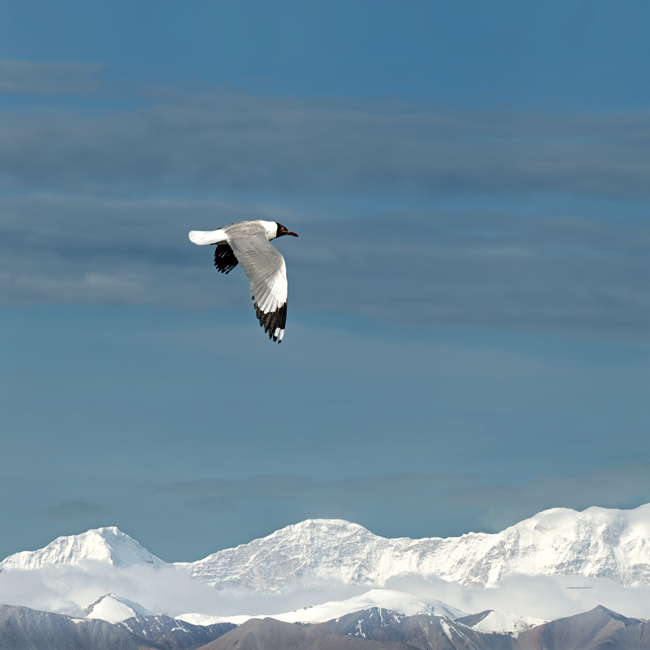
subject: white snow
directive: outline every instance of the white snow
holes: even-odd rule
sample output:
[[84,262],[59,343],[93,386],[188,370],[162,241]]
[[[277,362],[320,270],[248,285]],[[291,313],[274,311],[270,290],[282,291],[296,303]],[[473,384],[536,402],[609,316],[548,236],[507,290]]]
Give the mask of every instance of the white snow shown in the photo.
[[435,577],[467,586],[493,587],[510,575],[574,575],[603,578],[628,586],[650,583],[650,503],[631,511],[590,508],[582,512],[559,508],[546,511],[495,534],[471,533],[456,538],[388,539],[377,536],[359,525],[339,520],[309,520],[280,530],[269,536],[232,549],[223,550],[194,563],[177,563],[194,577],[218,588],[242,587],[268,593],[286,592],[294,588],[335,583],[382,588],[392,578],[407,575]]
[[0,569],[11,569],[30,570],[39,569],[49,565],[68,565],[77,566],[90,562],[97,562],[117,567],[122,567],[142,564],[157,567],[167,564],[150,553],[135,540],[115,527],[107,527],[90,530],[79,535],[58,538],[40,550],[19,552],[8,557],[0,563]]
[[112,623],[117,623],[135,616],[147,616],[155,614],[140,605],[140,604],[125,598],[117,596],[113,593],[109,593],[87,607],[85,611],[87,619],[100,619]]
[[202,625],[225,622],[240,624],[252,618],[273,618],[280,621],[292,623],[317,623],[329,621],[355,612],[375,607],[401,614],[408,616],[420,614],[433,614],[454,619],[468,614],[434,599],[425,599],[409,593],[392,590],[375,589],[354,597],[340,601],[331,601],[280,614],[268,614],[252,616],[228,616],[222,617],[188,613],[176,617],[187,622]]
[[449,625],[445,620],[441,620],[440,622],[441,628],[442,630],[449,640],[453,642],[453,633],[452,629]]
[[409,593],[391,590],[373,589],[361,595],[341,601],[332,601],[282,614],[270,615],[275,619],[286,622],[295,622],[314,623],[327,621],[344,616],[351,613],[375,607],[384,609],[408,616],[420,614],[433,614],[455,619],[466,615],[466,613],[434,599],[424,599]]
[[263,617],[256,617],[248,615],[220,616],[216,616],[193,613],[188,613],[175,616],[175,618],[191,624],[207,626],[209,625],[227,622],[237,625],[241,625],[252,618],[265,618]]
[[501,612],[491,611],[477,624],[470,626],[475,630],[486,632],[509,633],[515,636],[522,631],[542,624],[548,621],[542,619],[527,617],[522,617],[505,612]]
[[[334,584],[382,587],[392,578],[409,575],[439,578],[466,586],[491,587],[514,575],[570,575],[605,578],[626,586],[650,584],[650,504],[628,511],[593,507],[581,512],[560,508],[548,510],[495,534],[471,533],[456,538],[388,539],[375,535],[359,525],[340,520],[309,520],[280,530],[267,537],[230,549],[223,550],[196,562],[174,564],[195,578],[221,590],[231,587],[250,589],[264,593],[285,593],[295,588]],[[97,562],[117,567],[146,565],[158,568],[167,565],[117,528],[110,527],[91,530],[79,535],[58,538],[43,549],[17,553],[0,562],[0,569],[32,570],[51,565],[77,566],[89,562]]]

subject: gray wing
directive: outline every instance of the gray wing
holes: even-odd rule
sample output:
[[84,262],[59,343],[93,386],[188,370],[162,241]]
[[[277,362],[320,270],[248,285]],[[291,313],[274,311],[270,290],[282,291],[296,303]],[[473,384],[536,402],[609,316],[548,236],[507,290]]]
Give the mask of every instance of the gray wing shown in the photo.
[[257,317],[261,325],[272,340],[280,342],[283,338],[286,321],[288,287],[286,273],[286,265],[283,257],[270,243],[265,232],[261,228],[260,231],[247,232],[245,236],[238,237],[235,233],[230,234],[228,242],[240,264],[248,277]]

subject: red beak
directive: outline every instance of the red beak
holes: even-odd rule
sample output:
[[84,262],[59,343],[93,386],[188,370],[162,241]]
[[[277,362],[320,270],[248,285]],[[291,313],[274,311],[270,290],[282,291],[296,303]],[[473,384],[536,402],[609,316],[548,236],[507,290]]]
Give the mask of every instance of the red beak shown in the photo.
[[290,236],[298,237],[298,234],[294,233],[295,232],[288,231],[288,232],[284,234],[288,235],[292,235]]

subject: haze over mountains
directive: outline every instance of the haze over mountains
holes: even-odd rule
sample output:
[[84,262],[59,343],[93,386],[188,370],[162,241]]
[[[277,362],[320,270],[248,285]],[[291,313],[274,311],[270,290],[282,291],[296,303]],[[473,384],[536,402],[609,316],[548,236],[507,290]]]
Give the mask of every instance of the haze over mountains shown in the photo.
[[[307,520],[236,548],[219,551],[197,562],[166,563],[115,527],[101,528],[73,536],[58,538],[41,550],[18,552],[0,563],[0,602],[70,616],[80,620],[100,619],[114,624],[164,615],[200,627],[197,639],[207,643],[204,628],[225,623],[243,625],[252,617],[271,615],[278,625],[295,623],[319,625],[362,611],[392,612],[392,627],[408,626],[400,619],[425,616],[438,632],[457,639],[458,647],[521,647],[516,645],[495,646],[473,638],[478,634],[518,635],[541,626],[544,621],[577,615],[601,606],[633,620],[650,617],[650,504],[629,511],[591,508],[581,512],[565,509],[548,510],[496,534],[470,533],[457,538],[385,539],[358,525],[340,520]],[[249,634],[286,634],[273,623],[250,623]],[[410,643],[397,634],[391,643]],[[30,615],[5,610],[7,617]],[[449,631],[460,625],[462,634]]]

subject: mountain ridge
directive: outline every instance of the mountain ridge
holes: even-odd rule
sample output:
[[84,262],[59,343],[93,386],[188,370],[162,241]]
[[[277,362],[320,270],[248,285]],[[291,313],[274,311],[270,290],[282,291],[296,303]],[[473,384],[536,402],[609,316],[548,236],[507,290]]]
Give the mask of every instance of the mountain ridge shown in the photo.
[[572,575],[607,579],[625,586],[650,584],[650,503],[632,510],[617,510],[593,507],[581,512],[560,508],[547,510],[496,533],[467,533],[459,537],[421,539],[380,537],[360,525],[337,519],[310,519],[281,529],[267,536],[236,547],[219,551],[195,562],[167,563],[150,553],[134,540],[114,527],[94,529],[80,535],[58,538],[42,549],[17,553],[0,562],[0,569],[34,570],[48,566],[81,565],[87,562],[99,562],[117,567],[141,564],[157,568],[172,566],[187,572],[194,578],[221,590],[233,587],[271,593],[329,584],[383,587],[390,578],[412,575],[438,578],[470,587],[491,587],[512,575]]
[[267,617],[250,620],[239,626],[227,624],[200,626],[163,615],[133,617],[115,624],[94,620],[88,620],[21,607],[0,605],[0,647],[15,650],[130,650],[285,650],[292,648],[307,650],[603,650],[647,650],[650,639],[650,623],[646,620],[626,617],[601,606],[580,614],[537,625],[514,634],[507,632],[488,632],[469,626],[461,621],[431,614],[407,616],[379,608],[361,610],[325,622],[312,624],[291,624]]
[[441,538],[385,538],[375,535],[361,526],[340,520],[309,520],[286,527],[270,535],[232,549],[225,549],[196,562],[175,564],[189,571],[192,576],[218,588],[234,585],[270,592],[291,587],[325,584],[329,581],[367,586],[383,586],[390,578],[407,575],[432,576],[466,586],[491,587],[510,575],[576,575],[609,579],[625,586],[650,583],[650,503],[630,511],[593,507],[581,512],[560,508],[547,510],[496,533],[467,533],[459,537]]

